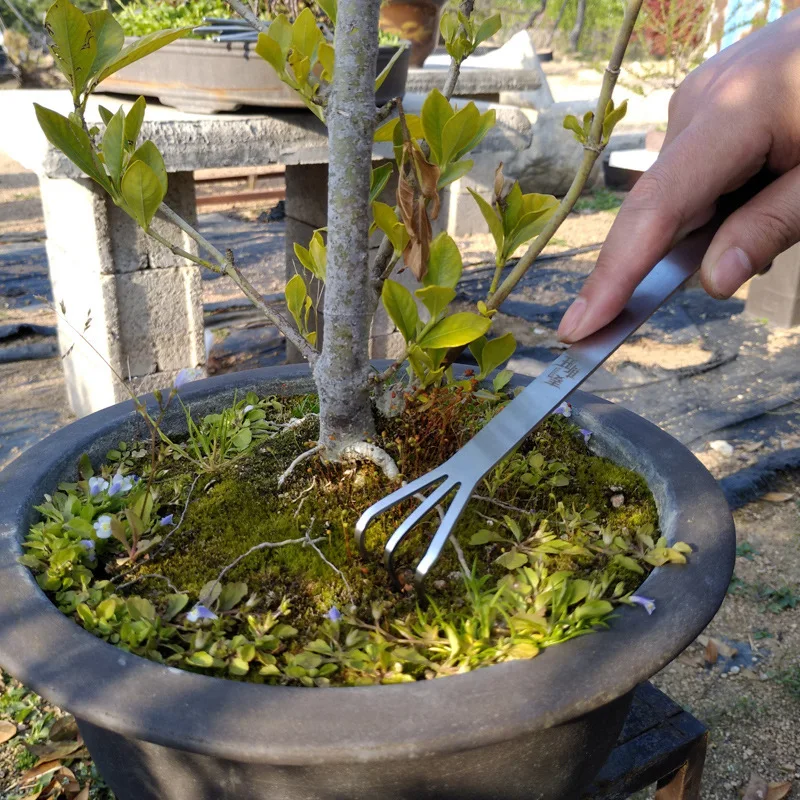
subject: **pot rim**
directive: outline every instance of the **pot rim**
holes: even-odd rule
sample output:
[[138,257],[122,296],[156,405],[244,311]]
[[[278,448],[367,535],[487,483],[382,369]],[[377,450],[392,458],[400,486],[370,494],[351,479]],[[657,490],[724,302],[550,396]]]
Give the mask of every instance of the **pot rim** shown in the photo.
[[[629,411],[590,394],[575,392],[571,397],[577,422],[593,431],[594,450],[641,472],[656,498],[662,532],[671,541],[682,539],[694,547],[687,565],[654,569],[638,591],[657,602],[652,617],[639,608],[622,607],[607,629],[547,649],[534,659],[509,662],[442,679],[387,686],[309,688],[264,686],[195,674],[129,654],[89,633],[60,612],[37,585],[31,572],[17,562],[21,542],[33,518],[31,506],[74,469],[79,455],[104,436],[119,440],[137,422],[131,401],[107,408],[66,426],[25,451],[0,474],[0,663],[8,672],[54,704],[95,725],[156,744],[234,760],[289,765],[411,758],[438,752],[455,752],[505,741],[570,720],[622,696],[663,667],[691,643],[713,617],[725,596],[736,556],[733,518],[717,482],[686,448],[659,428]],[[311,380],[306,364],[229,374],[191,383],[180,391],[187,405],[228,402],[234,391],[254,390],[268,395]],[[512,385],[526,385],[531,379],[515,375]]]

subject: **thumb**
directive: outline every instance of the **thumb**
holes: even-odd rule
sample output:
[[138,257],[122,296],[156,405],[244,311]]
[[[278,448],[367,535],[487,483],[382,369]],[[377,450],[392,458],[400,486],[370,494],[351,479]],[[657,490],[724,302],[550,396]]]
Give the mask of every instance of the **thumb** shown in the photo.
[[748,280],[766,268],[776,256],[800,240],[800,167],[796,167],[777,179],[729,217],[718,230],[704,258],[701,269],[703,287],[712,295],[719,298],[728,298]]

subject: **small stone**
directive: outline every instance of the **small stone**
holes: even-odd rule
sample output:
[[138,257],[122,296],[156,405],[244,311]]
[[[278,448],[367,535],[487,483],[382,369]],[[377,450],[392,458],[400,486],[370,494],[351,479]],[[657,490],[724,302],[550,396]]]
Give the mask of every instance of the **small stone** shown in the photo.
[[437,580],[433,582],[433,586],[437,589],[442,590],[446,588],[448,583],[444,580]]
[[716,440],[709,442],[709,447],[724,456],[732,456],[734,452],[734,448],[727,440]]
[[611,496],[610,501],[613,508],[619,508],[624,505],[625,501],[624,495],[620,494],[616,494]]
[[723,679],[728,677],[727,673],[723,672],[720,675],[721,679],[722,677]]
[[763,672],[761,673],[760,673],[759,677],[761,681],[767,681],[769,678],[768,674],[767,674]]
[[731,675],[735,675],[739,674],[740,670],[740,666],[732,666],[729,671]]

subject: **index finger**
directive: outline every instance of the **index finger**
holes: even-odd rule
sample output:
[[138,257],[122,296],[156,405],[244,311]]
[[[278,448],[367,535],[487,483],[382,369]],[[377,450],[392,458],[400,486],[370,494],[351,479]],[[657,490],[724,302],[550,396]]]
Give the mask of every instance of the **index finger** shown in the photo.
[[[765,160],[768,145],[753,147],[752,138],[730,133],[731,129],[716,120],[712,128],[708,123],[692,124],[681,132],[661,153],[657,161],[637,182],[625,200],[610,230],[593,271],[584,284],[578,298],[567,311],[559,326],[559,337],[566,342],[578,341],[614,319],[622,309],[641,280],[666,253],[677,239],[708,221],[713,213],[715,200],[725,192],[740,185],[757,172]],[[719,135],[727,129],[728,135]]]

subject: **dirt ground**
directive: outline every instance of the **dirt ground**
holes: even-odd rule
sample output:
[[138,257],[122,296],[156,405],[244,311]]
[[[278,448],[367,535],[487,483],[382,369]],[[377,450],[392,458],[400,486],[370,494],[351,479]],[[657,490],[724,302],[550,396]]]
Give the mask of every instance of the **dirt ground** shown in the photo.
[[[739,544],[735,579],[720,611],[705,634],[717,643],[697,643],[653,679],[655,684],[709,726],[711,739],[702,794],[703,800],[735,800],[754,771],[770,782],[794,781],[795,795],[800,794],[800,611],[800,472],[776,478],[766,499],[753,502],[735,513]],[[12,724],[16,735],[0,746],[0,798],[12,800],[31,794],[18,785],[20,775],[36,761],[25,746],[44,742],[58,713],[5,675],[0,680],[0,743]],[[59,361],[55,360],[0,365],[0,425],[14,425],[14,409],[26,404],[36,409],[48,425],[60,425],[68,419],[61,392]],[[35,178],[0,157],[0,243],[42,231],[43,225]],[[614,217],[614,211],[589,210],[569,218],[549,250],[566,250],[601,243]],[[637,342],[619,357],[645,364],[670,362],[675,367],[702,364],[710,355],[698,345],[674,347]],[[718,477],[756,459],[757,453],[739,454],[733,459],[710,450],[699,455]],[[523,321],[506,316],[504,325],[517,325],[515,332],[523,343],[546,343],[553,340],[553,331],[534,328]],[[479,264],[489,248],[488,237],[477,235],[464,242],[466,264]],[[559,269],[587,273],[596,256],[596,249],[558,262]],[[769,342],[777,351],[800,344],[797,332],[775,332]],[[91,773],[78,748],[65,759],[83,782]],[[106,800],[109,796],[95,776],[91,798]],[[2,321],[13,321],[29,312],[4,310]],[[718,662],[708,664],[715,649],[720,656]],[[0,460],[7,461],[14,453],[0,453]],[[735,652],[731,659],[719,654]]]

